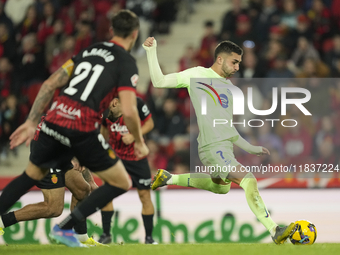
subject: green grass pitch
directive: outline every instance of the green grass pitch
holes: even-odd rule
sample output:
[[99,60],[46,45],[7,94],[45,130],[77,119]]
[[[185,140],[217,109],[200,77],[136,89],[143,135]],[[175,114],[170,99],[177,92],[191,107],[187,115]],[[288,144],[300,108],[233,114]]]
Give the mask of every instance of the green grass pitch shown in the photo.
[[212,244],[164,244],[156,245],[134,244],[115,245],[113,244],[108,247],[75,248],[71,248],[61,245],[0,245],[0,254],[9,255],[16,254],[25,255],[23,254],[32,255],[88,255],[107,255],[143,255],[145,254],[150,255],[154,254],[165,255],[186,255],[190,254],[197,255],[209,255],[230,254],[245,255],[243,254],[260,255],[268,254],[273,255],[299,255],[304,254],[313,255],[320,254],[324,255],[339,254],[340,247],[340,243],[334,244],[330,243],[320,244],[317,243],[309,246],[295,246],[291,244],[278,245],[272,244],[220,244]]

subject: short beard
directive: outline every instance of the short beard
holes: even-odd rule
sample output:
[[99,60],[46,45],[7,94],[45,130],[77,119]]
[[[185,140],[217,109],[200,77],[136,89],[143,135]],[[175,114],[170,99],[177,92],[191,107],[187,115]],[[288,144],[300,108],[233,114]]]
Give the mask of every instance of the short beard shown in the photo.
[[115,112],[109,111],[108,118],[109,119],[112,121],[116,121],[118,118],[122,116],[122,114],[116,116],[114,113]]
[[112,111],[109,111],[108,117],[109,119],[113,119],[114,118],[113,113]]

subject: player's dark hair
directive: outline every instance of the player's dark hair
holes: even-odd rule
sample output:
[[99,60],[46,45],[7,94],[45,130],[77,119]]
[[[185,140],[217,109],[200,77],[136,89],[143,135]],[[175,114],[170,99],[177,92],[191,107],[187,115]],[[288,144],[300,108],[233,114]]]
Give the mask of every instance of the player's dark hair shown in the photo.
[[217,56],[221,53],[225,53],[230,54],[234,52],[235,53],[239,55],[242,55],[243,53],[243,51],[241,47],[240,47],[236,44],[230,41],[224,41],[220,43],[219,43],[215,50],[214,57],[215,62],[217,58]]
[[134,30],[139,28],[139,20],[137,15],[133,12],[129,10],[121,10],[112,18],[111,22],[114,34],[116,36],[124,38],[128,37]]

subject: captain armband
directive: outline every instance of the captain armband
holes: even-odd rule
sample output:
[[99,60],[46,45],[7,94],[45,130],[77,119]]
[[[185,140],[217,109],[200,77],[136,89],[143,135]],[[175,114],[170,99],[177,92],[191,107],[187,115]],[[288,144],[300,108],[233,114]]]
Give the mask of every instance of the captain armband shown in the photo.
[[72,59],[70,59],[66,61],[62,66],[63,69],[65,70],[69,77],[71,76],[74,68],[74,63]]

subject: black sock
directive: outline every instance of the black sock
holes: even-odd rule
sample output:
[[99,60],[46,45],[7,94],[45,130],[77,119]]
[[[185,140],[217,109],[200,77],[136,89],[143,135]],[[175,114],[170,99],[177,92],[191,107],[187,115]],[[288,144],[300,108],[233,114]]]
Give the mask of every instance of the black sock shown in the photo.
[[88,216],[92,214],[103,207],[109,202],[116,197],[126,192],[126,190],[121,189],[117,187],[110,185],[106,183],[95,190],[75,208],[67,218],[58,225],[62,229],[71,229],[77,222],[81,222]]
[[19,176],[8,184],[3,191],[0,197],[0,215],[1,215],[7,212],[15,203],[23,195],[31,188],[36,185],[39,181],[37,181],[31,178],[24,172],[23,174]]
[[[77,222],[76,223],[74,226],[74,231],[78,234],[87,234],[87,229],[86,218],[85,220]],[[78,200],[76,207],[80,202]]]
[[87,234],[87,229],[86,218],[85,220],[77,222],[76,221],[76,225],[74,225],[74,229],[77,234]]
[[146,234],[146,237],[151,236],[152,236],[153,226],[153,216],[155,215],[151,214],[153,215],[143,215],[142,213],[143,223],[144,221],[144,226]]
[[15,224],[18,222],[14,214],[14,212],[10,212],[1,216],[2,220],[3,223],[5,228]]
[[73,217],[72,216],[72,212],[70,216],[69,214],[60,224],[57,225],[62,229],[72,229],[77,223]]
[[112,217],[114,213],[114,211],[101,211],[102,221],[103,233],[107,235],[111,235],[110,228],[111,230],[111,223]]

